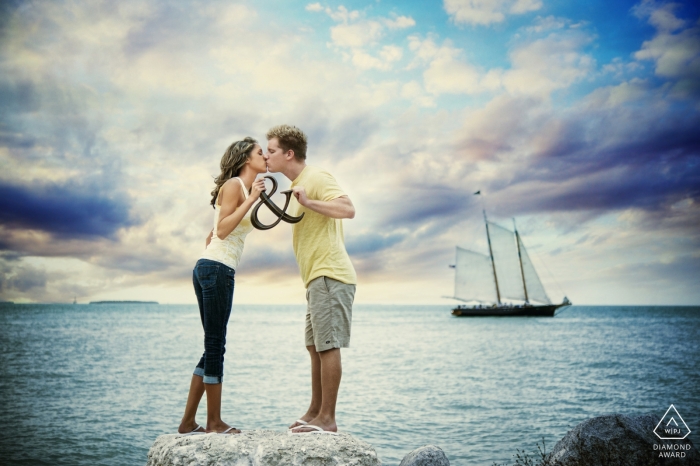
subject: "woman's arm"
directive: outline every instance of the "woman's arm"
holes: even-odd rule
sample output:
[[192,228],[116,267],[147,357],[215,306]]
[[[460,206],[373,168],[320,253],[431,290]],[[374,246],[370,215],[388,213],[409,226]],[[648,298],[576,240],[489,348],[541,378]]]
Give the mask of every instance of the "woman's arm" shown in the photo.
[[213,236],[213,229],[212,229],[207,237],[205,241],[205,250],[209,245]]
[[222,198],[221,210],[217,227],[217,237],[222,240],[228,236],[238,225],[248,211],[259,197],[260,193],[265,189],[263,179],[256,180],[251,187],[251,192],[247,199],[240,201],[243,196],[241,185],[239,181],[234,179],[230,179],[221,187],[224,191]]

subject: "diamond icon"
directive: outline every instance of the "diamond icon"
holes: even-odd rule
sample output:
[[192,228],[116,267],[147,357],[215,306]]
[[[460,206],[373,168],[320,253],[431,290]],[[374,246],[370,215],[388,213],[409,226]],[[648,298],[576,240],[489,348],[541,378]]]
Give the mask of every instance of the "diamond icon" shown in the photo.
[[665,440],[676,440],[685,439],[689,434],[691,432],[687,425],[678,412],[673,404],[671,405],[657,425],[654,430],[655,435],[660,439]]

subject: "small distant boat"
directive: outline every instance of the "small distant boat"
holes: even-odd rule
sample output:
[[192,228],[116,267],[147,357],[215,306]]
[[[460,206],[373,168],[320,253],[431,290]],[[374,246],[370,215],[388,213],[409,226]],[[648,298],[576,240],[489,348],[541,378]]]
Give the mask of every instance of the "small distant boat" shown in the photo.
[[[489,256],[456,246],[456,264],[449,267],[455,268],[455,283],[453,299],[479,304],[459,305],[452,310],[452,315],[462,317],[500,316],[505,317],[531,316],[536,317],[553,317],[558,309],[572,304],[565,296],[562,304],[553,304],[547,295],[514,223],[514,232],[488,221],[485,210],[483,212],[489,249]],[[504,303],[505,298],[516,302]]]

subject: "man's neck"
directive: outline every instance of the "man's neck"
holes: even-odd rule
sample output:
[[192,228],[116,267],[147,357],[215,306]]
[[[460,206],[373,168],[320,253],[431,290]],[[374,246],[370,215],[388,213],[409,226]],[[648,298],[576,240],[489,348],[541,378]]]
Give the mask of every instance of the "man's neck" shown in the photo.
[[290,164],[283,170],[283,174],[292,182],[299,176],[306,166],[306,162],[300,162],[298,163],[294,163]]

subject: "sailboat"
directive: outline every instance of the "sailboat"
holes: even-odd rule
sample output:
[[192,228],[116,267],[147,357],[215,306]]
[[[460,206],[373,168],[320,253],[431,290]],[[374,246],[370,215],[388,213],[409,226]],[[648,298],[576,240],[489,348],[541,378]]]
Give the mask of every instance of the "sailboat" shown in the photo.
[[[453,299],[465,302],[480,303],[469,305],[459,305],[452,310],[452,315],[463,317],[496,316],[510,317],[527,316],[553,317],[558,309],[572,304],[565,296],[562,304],[553,304],[547,295],[514,223],[514,232],[489,221],[484,209],[483,213],[489,249],[489,256],[456,246],[456,264],[449,267],[455,268],[455,283]],[[522,302],[522,304],[504,303],[504,299]]]

